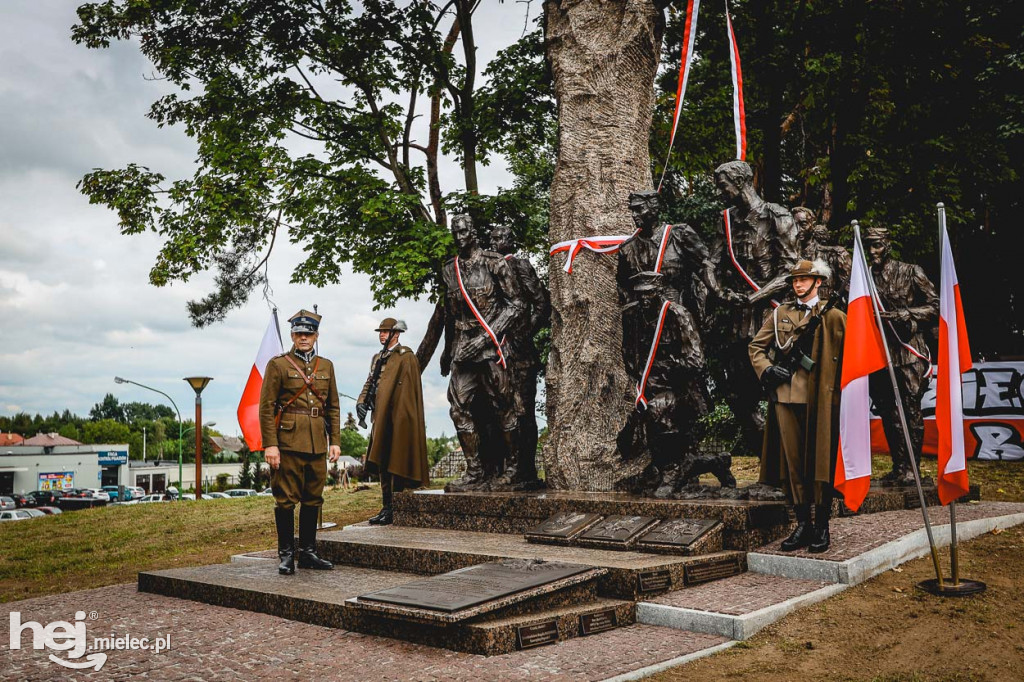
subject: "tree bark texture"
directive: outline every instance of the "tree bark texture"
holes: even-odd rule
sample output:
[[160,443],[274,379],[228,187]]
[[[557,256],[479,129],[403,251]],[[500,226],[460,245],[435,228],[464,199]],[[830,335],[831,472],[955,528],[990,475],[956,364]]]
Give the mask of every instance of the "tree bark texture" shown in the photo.
[[[552,71],[559,110],[558,160],[552,184],[549,237],[552,243],[585,236],[631,234],[634,229],[627,206],[628,193],[652,188],[648,137],[654,105],[654,80],[659,62],[665,19],[653,0],[549,0],[545,2],[547,55]],[[576,259],[572,275],[562,271],[565,255],[555,255],[549,268],[552,303],[552,346],[547,369],[546,398],[549,432],[543,455],[549,487],[558,489],[608,490],[637,471],[645,462],[624,466],[616,452],[616,435],[632,406],[633,388],[623,368],[621,319],[615,282],[616,256],[582,252]]]

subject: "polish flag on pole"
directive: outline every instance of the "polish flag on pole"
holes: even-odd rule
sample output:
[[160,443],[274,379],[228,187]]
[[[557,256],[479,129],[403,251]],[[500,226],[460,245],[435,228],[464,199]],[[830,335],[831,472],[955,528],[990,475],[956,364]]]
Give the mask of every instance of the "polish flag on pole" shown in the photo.
[[263,447],[259,415],[260,396],[265,372],[269,360],[284,352],[278,328],[276,310],[272,315],[262,340],[237,410],[237,417],[246,443],[250,451],[262,451]]
[[733,91],[734,126],[736,139],[736,160],[745,161],[747,144],[745,118],[745,110],[742,89],[742,75],[739,50],[729,12],[728,0],[726,0],[726,21],[730,52],[730,62]]
[[962,373],[973,368],[958,282],[946,228],[944,209],[939,206],[941,249],[939,349],[936,402],[936,424],[938,435],[938,476],[937,483],[939,499],[944,506],[967,493],[969,489],[965,455]]
[[857,512],[870,487],[871,465],[871,448],[869,374],[887,367],[887,357],[882,334],[876,320],[863,250],[858,230],[855,236],[853,261],[841,373],[840,434],[834,486],[844,497],[846,507]]

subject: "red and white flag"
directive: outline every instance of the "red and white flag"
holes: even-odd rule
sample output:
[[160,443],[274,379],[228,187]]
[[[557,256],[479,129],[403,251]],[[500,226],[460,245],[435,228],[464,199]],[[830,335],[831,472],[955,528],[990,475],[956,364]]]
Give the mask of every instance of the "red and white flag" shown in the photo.
[[870,487],[871,465],[871,446],[869,374],[887,367],[887,357],[882,334],[877,324],[863,251],[858,234],[855,239],[841,374],[840,434],[834,486],[844,497],[846,507],[857,512]]
[[739,50],[729,13],[728,0],[726,0],[726,24],[729,43],[731,76],[733,87],[733,100],[734,128],[736,140],[736,160],[745,161],[747,142],[746,136],[745,111],[742,90],[742,75]]
[[237,410],[237,417],[246,443],[250,451],[262,451],[263,447],[259,415],[260,396],[266,368],[270,359],[284,352],[278,330],[276,312],[271,317],[261,343]]
[[938,436],[938,495],[943,506],[969,492],[968,473],[966,468],[962,382],[962,373],[973,368],[958,282],[945,224],[944,211],[940,215],[941,230],[940,320],[939,329],[939,350],[936,401],[936,424]]

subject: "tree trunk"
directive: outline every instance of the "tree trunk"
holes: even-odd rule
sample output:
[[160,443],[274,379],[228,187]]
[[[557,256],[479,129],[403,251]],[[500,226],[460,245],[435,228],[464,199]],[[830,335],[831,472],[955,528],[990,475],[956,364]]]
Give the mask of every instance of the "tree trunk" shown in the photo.
[[[648,139],[654,103],[654,84],[664,32],[664,15],[651,0],[550,0],[545,3],[547,56],[551,66],[559,112],[558,158],[551,189],[550,242],[595,235],[631,234],[634,228],[626,205],[629,192],[652,189]],[[553,258],[549,274],[552,303],[552,346],[547,367],[546,404],[550,432],[543,453],[549,486],[560,489],[608,490],[638,469],[639,463],[624,467],[616,451],[616,436],[631,406],[633,388],[623,368],[621,352],[621,326],[615,278],[616,256],[585,252],[577,258],[571,276],[562,270],[564,255]]]

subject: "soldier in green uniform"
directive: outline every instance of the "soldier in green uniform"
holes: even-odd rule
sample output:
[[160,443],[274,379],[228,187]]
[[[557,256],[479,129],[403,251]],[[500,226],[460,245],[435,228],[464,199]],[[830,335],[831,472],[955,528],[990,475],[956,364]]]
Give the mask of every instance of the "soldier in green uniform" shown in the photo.
[[399,343],[399,335],[407,329],[406,322],[389,317],[384,319],[377,329],[382,350],[375,354],[371,363],[370,372],[357,401],[356,409],[361,425],[365,428],[365,418],[371,410],[373,424],[366,462],[368,473],[380,472],[383,509],[368,521],[374,525],[387,525],[393,522],[392,500],[395,492],[429,485],[429,468],[427,452],[420,366],[413,349]]
[[[316,555],[315,537],[327,474],[327,457],[334,463],[340,456],[340,406],[333,363],[317,354],[315,348],[321,317],[304,309],[290,318],[293,347],[287,352],[271,359],[266,368],[260,400],[260,422],[266,460],[272,470],[271,486],[276,501],[275,516],[278,538],[279,574],[294,574],[296,553],[299,567],[324,570],[333,568],[332,564]],[[299,545],[297,553],[294,544],[294,507],[299,504]]]

